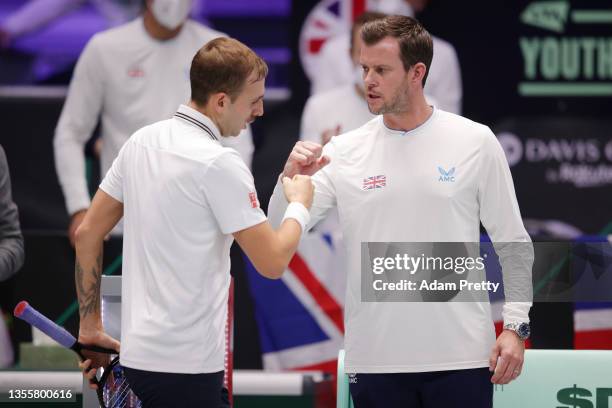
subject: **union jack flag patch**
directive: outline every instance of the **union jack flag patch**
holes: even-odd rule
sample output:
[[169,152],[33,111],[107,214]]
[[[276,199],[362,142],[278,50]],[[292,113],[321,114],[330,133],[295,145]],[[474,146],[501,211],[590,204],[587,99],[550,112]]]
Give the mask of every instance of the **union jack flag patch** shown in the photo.
[[144,77],[145,73],[144,72],[141,68],[137,66],[133,66],[128,69],[128,73],[127,71],[129,77],[136,78]]
[[249,197],[250,203],[252,208],[256,208],[259,207],[259,204],[256,193],[254,192],[249,192]]
[[386,186],[386,176],[384,175],[377,175],[379,176],[374,176],[368,177],[363,179],[363,183],[362,190],[369,190],[377,188],[382,188]]

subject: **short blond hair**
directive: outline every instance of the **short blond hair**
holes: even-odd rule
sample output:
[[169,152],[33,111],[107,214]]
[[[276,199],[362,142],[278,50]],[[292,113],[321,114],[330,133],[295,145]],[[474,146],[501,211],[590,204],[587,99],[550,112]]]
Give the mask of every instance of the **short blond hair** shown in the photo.
[[190,70],[191,98],[197,105],[205,105],[212,94],[220,92],[228,94],[232,101],[240,94],[251,74],[255,72],[257,80],[261,80],[267,76],[268,68],[264,60],[248,47],[239,41],[234,39],[222,37],[211,40],[198,50],[192,61]]

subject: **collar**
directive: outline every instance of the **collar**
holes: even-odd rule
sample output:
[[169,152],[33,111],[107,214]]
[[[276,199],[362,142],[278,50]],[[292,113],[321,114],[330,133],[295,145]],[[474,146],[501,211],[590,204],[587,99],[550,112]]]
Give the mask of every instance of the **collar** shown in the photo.
[[428,128],[431,123],[436,115],[437,110],[434,105],[430,105],[432,108],[432,112],[430,116],[421,124],[415,128],[407,131],[405,130],[394,129],[390,128],[385,124],[383,115],[380,115],[380,120],[382,124],[382,128],[384,129],[385,133],[391,135],[404,136],[413,135],[417,134],[421,132],[425,129]]
[[174,116],[176,118],[197,127],[209,136],[212,140],[219,141],[221,137],[220,131],[210,118],[209,118],[200,112],[186,105],[181,104]]

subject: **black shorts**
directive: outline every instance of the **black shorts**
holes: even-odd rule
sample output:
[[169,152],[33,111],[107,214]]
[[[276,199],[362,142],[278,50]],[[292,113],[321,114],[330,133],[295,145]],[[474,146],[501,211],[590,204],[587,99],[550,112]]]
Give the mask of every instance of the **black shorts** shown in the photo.
[[355,408],[466,408],[493,408],[493,385],[491,381],[492,374],[488,368],[471,369],[416,373],[364,374],[349,374],[349,387]]
[[130,387],[142,402],[144,408],[171,408],[175,407],[216,408],[229,407],[227,391],[223,389],[223,383],[224,371],[214,373],[196,374],[184,374],[144,371],[131,368],[123,367]]

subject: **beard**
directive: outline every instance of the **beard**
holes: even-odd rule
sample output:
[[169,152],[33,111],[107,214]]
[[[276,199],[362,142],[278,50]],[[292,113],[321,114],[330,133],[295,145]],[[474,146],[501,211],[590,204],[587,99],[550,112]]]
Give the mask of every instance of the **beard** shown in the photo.
[[377,108],[373,108],[368,103],[368,108],[371,113],[375,115],[386,114],[394,114],[401,113],[406,111],[408,106],[408,91],[406,86],[400,86],[396,91],[391,97],[389,101],[384,101],[383,99],[383,104]]

